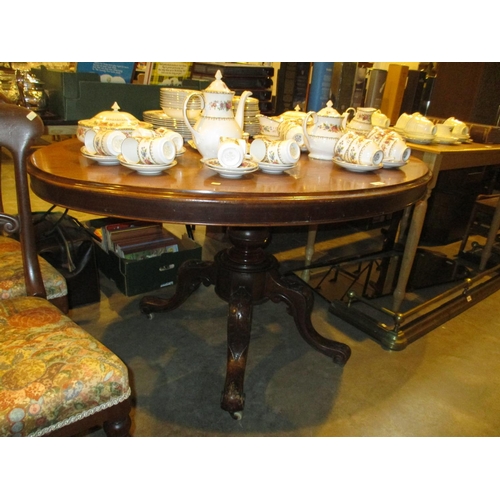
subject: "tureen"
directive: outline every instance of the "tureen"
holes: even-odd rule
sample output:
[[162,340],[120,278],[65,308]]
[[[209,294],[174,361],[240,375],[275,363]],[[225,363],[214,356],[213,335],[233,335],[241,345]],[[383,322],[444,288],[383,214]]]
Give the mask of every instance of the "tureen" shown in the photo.
[[112,107],[112,111],[104,111],[99,113],[92,118],[78,121],[77,132],[77,136],[80,141],[84,142],[85,133],[89,130],[93,129],[96,130],[120,130],[128,137],[135,129],[140,128],[153,129],[153,124],[140,121],[131,114],[127,112],[119,111],[119,105],[115,102]]

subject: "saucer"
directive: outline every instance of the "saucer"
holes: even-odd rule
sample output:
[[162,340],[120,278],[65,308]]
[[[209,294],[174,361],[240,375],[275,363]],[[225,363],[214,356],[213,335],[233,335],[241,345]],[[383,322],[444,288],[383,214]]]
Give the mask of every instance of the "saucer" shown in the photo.
[[447,145],[460,144],[460,140],[456,137],[448,137],[450,138],[442,137],[438,137],[436,136],[433,140],[434,143]]
[[89,153],[85,146],[80,149],[82,155],[86,158],[96,162],[101,165],[117,165],[120,163],[117,156],[112,156],[96,155]]
[[407,141],[410,142],[418,144],[429,144],[433,141],[435,136],[431,135],[427,136],[419,136],[411,135],[407,133],[404,134],[404,135]]
[[130,163],[125,160],[122,155],[119,155],[118,158],[120,164],[125,167],[135,171],[140,175],[144,175],[151,176],[160,174],[161,172],[170,168],[176,165],[178,163],[174,160],[171,164],[157,164],[153,165],[141,164],[136,164]]
[[176,156],[179,156],[185,153],[186,149],[187,148],[183,147],[177,152],[176,151]]
[[296,166],[296,163],[288,164],[273,164],[261,162],[258,163],[258,164],[261,170],[265,173],[272,174],[277,175],[275,174],[280,174],[285,171],[290,169]]
[[407,164],[409,162],[407,161],[395,161],[383,160],[382,162],[383,168],[389,169],[392,168],[398,168],[403,166]]
[[242,177],[243,175],[257,171],[260,168],[256,162],[248,160],[243,160],[241,166],[234,168],[230,168],[222,167],[217,159],[212,159],[202,160],[205,165],[212,170],[218,173],[221,177],[231,179],[236,179]]
[[350,171],[355,172],[366,172],[378,170],[382,168],[382,164],[378,165],[365,166],[348,162],[346,162],[336,158],[332,160],[338,165]]

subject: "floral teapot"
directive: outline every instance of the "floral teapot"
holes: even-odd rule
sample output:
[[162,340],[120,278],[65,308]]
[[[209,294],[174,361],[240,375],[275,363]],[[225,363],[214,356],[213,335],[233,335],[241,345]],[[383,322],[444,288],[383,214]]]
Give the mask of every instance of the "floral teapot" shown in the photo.
[[[240,98],[235,116],[233,112],[232,100],[235,93],[229,90],[223,81],[221,72],[218,70],[215,76],[215,80],[202,92],[194,92],[188,95],[183,106],[183,115],[184,121],[191,133],[195,145],[204,159],[216,158],[221,137],[241,139],[243,134],[243,127],[245,104],[246,99],[253,93],[249,91],[244,91]],[[187,106],[190,100],[195,97],[200,99],[202,111],[193,128],[187,117]]]
[[347,120],[347,115],[340,115],[332,106],[332,101],[328,101],[327,106],[318,112],[312,111],[308,112],[304,117],[302,124],[302,128],[304,133],[304,139],[311,158],[325,160],[332,160],[335,147],[337,140],[344,134]]

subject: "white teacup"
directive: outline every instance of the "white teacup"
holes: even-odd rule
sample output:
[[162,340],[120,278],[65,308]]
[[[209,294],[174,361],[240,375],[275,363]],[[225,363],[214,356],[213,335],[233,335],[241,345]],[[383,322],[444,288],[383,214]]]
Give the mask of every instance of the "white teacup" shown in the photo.
[[392,130],[382,129],[379,127],[374,127],[374,128],[367,137],[377,143],[384,154],[384,160],[387,160],[395,162],[407,161],[411,154],[411,149],[408,147],[406,142],[400,134]]
[[106,156],[118,156],[121,151],[121,146],[126,137],[126,136],[123,132],[116,130],[103,130],[99,131],[91,130],[87,130],[84,140],[86,149],[90,154]]
[[406,113],[402,113],[399,117],[395,125],[395,128],[399,130],[404,130],[408,122],[412,116],[416,115],[420,115],[420,113],[414,113],[414,115],[410,115]]
[[274,164],[294,164],[299,160],[301,151],[298,143],[294,140],[287,140],[279,141],[260,139],[255,139],[250,146],[250,155],[259,162]]
[[126,162],[133,164],[170,164],[174,160],[176,153],[175,145],[169,140],[163,137],[135,138],[131,137],[123,140],[121,153]]
[[383,152],[385,160],[396,162],[406,162],[410,158],[411,152],[411,148],[409,147],[404,139],[388,135],[378,143],[379,147]]
[[298,143],[301,148],[305,147],[304,133],[302,126],[293,120],[285,120],[279,125],[278,129],[280,136],[280,140],[294,140]]
[[147,137],[154,137],[156,132],[152,129],[148,129],[139,127],[139,128],[135,129],[130,133],[130,137],[142,138]]
[[436,131],[436,127],[432,121],[422,115],[412,115],[408,121],[405,127],[405,132],[410,135],[421,136],[426,136],[435,135]]
[[164,127],[159,127],[154,131],[157,136],[165,137],[173,142],[175,146],[177,154],[181,151],[184,145],[184,140],[182,135],[174,130],[169,129]]
[[364,138],[366,137],[354,131],[347,131],[339,138],[335,146],[334,151],[334,156],[340,159],[345,161],[349,161],[346,156],[348,152],[350,146],[352,142],[356,139],[360,137]]
[[443,123],[436,125],[436,137],[438,138],[450,140],[453,138],[452,129],[453,127],[450,126]]
[[452,130],[452,134],[453,136],[461,138],[469,135],[469,128],[464,124],[466,123],[459,123],[454,126]]
[[366,138],[367,137],[360,136],[353,140],[348,149],[345,160],[351,163],[358,164],[364,166],[370,166],[379,165],[383,160],[384,154],[380,147],[376,142]]
[[145,138],[141,139],[139,143],[138,150],[141,163],[148,164],[170,164],[175,159],[176,149],[173,142],[165,137]]
[[469,136],[469,129],[463,121],[459,120],[454,117],[449,117],[451,118],[446,119],[443,124],[449,126],[452,134],[452,136],[458,137]]
[[379,110],[377,110],[372,114],[371,119],[372,125],[386,129],[390,126],[390,119],[384,114]]
[[225,168],[235,168],[241,166],[246,154],[246,141],[243,139],[237,139],[221,137],[218,149],[217,156],[220,165]]

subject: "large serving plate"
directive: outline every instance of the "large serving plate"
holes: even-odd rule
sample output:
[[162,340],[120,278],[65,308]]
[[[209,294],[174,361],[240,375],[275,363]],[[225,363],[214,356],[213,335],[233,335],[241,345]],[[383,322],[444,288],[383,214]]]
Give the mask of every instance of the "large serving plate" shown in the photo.
[[117,165],[120,163],[117,156],[112,156],[96,155],[92,154],[83,146],[80,150],[82,155],[86,158],[96,162],[100,165],[106,166],[111,165]]
[[332,160],[338,165],[350,171],[355,172],[366,172],[375,171],[381,169],[383,165],[382,164],[378,165],[365,166],[348,162],[335,158]]
[[127,162],[123,156],[119,154],[118,159],[120,164],[125,167],[135,171],[141,175],[151,176],[158,175],[164,171],[171,168],[177,164],[177,161],[174,160],[171,164],[154,164],[156,165],[136,164]]

